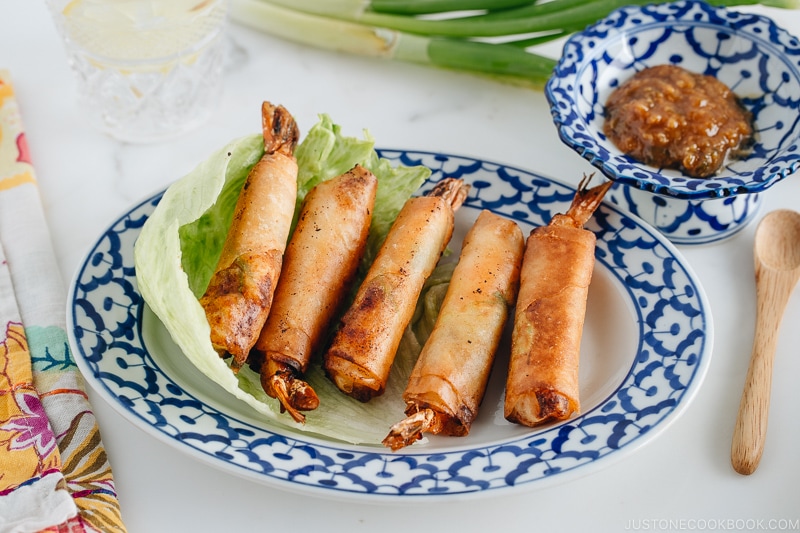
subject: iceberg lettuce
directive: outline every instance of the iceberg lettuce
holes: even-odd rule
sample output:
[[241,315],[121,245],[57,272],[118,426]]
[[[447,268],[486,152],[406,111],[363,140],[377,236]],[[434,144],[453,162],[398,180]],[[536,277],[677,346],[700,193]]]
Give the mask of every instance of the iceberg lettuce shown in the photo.
[[[138,287],[145,301],[166,328],[186,359],[210,379],[257,411],[268,422],[355,444],[376,444],[385,436],[391,424],[403,418],[404,406],[401,395],[422,343],[411,330],[407,330],[384,395],[365,404],[345,396],[325,377],[319,355],[305,376],[320,397],[320,408],[308,413],[305,425],[297,424],[280,411],[279,403],[265,394],[261,388],[258,373],[246,366],[236,375],[211,347],[209,326],[198,300],[211,278],[228,229],[239,192],[249,171],[264,153],[261,135],[252,135],[235,140],[214,153],[189,173],[169,187],[145,225],[135,245],[134,255]],[[363,269],[374,257],[402,205],[429,178],[430,170],[425,167],[394,167],[375,153],[373,141],[366,132],[365,139],[344,136],[327,115],[323,115],[298,146],[295,153],[298,163],[298,210],[304,196],[318,183],[344,173],[357,163],[371,170],[379,180],[378,192]],[[443,280],[434,276],[430,283],[437,284]]]

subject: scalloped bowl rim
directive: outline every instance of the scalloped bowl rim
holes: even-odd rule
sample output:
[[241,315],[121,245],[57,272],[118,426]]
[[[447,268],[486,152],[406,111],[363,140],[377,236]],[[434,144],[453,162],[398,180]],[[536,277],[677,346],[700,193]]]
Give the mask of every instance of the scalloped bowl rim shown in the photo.
[[[592,136],[596,146],[607,149],[618,161],[611,160],[573,136],[575,128],[567,128],[560,107],[572,107],[577,105],[572,95],[577,93],[577,83],[588,64],[602,56],[609,47],[638,34],[679,21],[682,26],[720,28],[729,35],[757,42],[761,50],[768,49],[771,55],[779,58],[793,74],[795,83],[800,85],[800,73],[797,62],[792,63],[786,54],[780,52],[774,42],[767,43],[760,37],[738,27],[716,24],[712,21],[677,18],[672,12],[676,7],[704,5],[708,9],[733,18],[744,15],[768,26],[769,30],[789,41],[793,41],[793,51],[800,59],[800,39],[779,26],[769,17],[757,14],[742,14],[726,8],[713,7],[696,0],[685,0],[668,4],[651,4],[644,6],[627,6],[615,10],[603,19],[568,38],[564,45],[563,51],[574,45],[587,45],[589,50],[577,61],[570,59],[563,53],[545,87],[545,93],[558,134],[562,142],[574,150],[598,169],[609,179],[651,193],[683,199],[721,198],[736,195],[762,192],[793,173],[800,167],[800,132],[797,121],[791,129],[793,134],[785,144],[763,164],[749,170],[751,178],[758,169],[773,166],[777,168],[764,173],[759,181],[741,182],[741,176],[722,174],[702,180],[688,178],[675,171],[660,172],[657,168],[645,165],[626,156],[602,136],[598,137],[597,125],[587,124],[582,115],[580,124],[584,129],[579,133]],[[621,15],[623,11],[627,16],[627,23],[609,33],[598,46],[598,38],[591,33]],[[645,12],[656,12],[665,16],[673,15],[671,20],[660,22],[649,20],[645,24],[629,22],[631,18],[646,16]],[[556,94],[557,84],[568,85],[569,95]],[[685,187],[686,182],[696,183],[704,181],[703,186],[692,189]],[[655,182],[648,174],[663,176],[668,183]],[[565,63],[572,71],[563,74]],[[678,177],[682,183],[673,183],[674,177]],[[779,156],[786,160],[773,162]],[[623,71],[633,68],[619,69],[618,65],[613,67]],[[598,88],[592,84],[596,93]]]

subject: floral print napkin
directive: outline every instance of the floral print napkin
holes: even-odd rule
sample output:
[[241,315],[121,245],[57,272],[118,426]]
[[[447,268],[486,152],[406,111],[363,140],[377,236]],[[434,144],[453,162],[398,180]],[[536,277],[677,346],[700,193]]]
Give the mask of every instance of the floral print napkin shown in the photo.
[[70,352],[66,331],[66,291],[56,263],[33,169],[28,152],[17,102],[8,72],[0,69],[0,532],[124,532],[112,474],[88,400],[83,381]]

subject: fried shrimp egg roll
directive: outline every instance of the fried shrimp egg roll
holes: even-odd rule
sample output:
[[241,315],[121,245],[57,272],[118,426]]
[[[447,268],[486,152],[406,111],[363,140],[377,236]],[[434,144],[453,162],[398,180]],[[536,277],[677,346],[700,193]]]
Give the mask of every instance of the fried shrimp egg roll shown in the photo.
[[330,324],[346,295],[365,250],[378,183],[376,177],[368,170],[357,164],[352,170],[335,178],[319,183],[304,199],[297,224],[286,250],[283,266],[269,316],[254,349],[265,357],[261,369],[261,382],[266,394],[281,401],[281,409],[287,411],[296,422],[304,422],[305,416],[298,411],[314,410],[320,403],[313,389],[300,378],[307,368],[314,352],[320,350]]
[[412,317],[425,280],[429,277],[451,238],[454,225],[454,212],[465,200],[468,190],[463,180],[448,178],[440,182],[428,195],[409,199],[402,208],[356,294],[354,301],[345,314],[330,346],[324,356],[324,368],[327,375],[342,392],[364,402],[383,393],[396,352],[404,331]]
[[534,229],[528,237],[523,260],[512,335],[512,344],[504,404],[504,415],[507,420],[532,427],[551,420],[563,420],[580,411],[579,386],[578,380],[580,348],[589,286],[593,272],[596,237],[593,232],[582,228],[599,204],[612,182],[607,182],[591,189],[586,188],[589,178],[584,178],[567,213],[555,215],[548,225]]
[[265,323],[281,269],[283,256],[294,212],[297,189],[297,164],[293,154],[300,133],[293,118],[285,108],[264,102],[262,109],[262,120],[265,152],[247,176],[235,208],[232,222],[214,273],[204,294],[200,299],[211,329],[211,341],[214,349],[223,356],[230,354],[233,358],[231,366],[235,373],[244,364]]
[[393,425],[383,444],[395,451],[420,439],[423,432],[453,436],[467,436],[484,395],[497,348],[518,288],[520,267],[524,246],[524,236],[516,222],[483,210],[463,241],[461,255],[454,271],[433,329],[420,354],[403,395],[407,418]]

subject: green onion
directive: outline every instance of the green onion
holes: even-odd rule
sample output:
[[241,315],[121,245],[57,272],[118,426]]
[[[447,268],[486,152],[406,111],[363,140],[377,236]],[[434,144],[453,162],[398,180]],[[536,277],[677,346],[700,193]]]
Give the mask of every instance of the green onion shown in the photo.
[[556,61],[533,54],[517,46],[469,41],[437,38],[430,40],[428,48],[428,56],[432,64],[443,67],[476,72],[501,77],[510,77],[529,81],[530,85],[539,87],[544,85],[555,67]]
[[505,42],[505,44],[525,49],[535,46],[569,35],[571,32],[565,29],[561,29],[550,32],[542,33],[532,37],[524,38],[517,37]]
[[[232,18],[239,22],[288,39],[324,48],[377,57],[408,61],[483,74],[505,81],[541,88],[551,73],[556,61],[531,52],[531,47],[581,30],[622,6],[653,3],[651,0],[336,0],[232,0]],[[800,0],[706,0],[713,5],[737,6],[758,4],[773,7],[794,9],[800,7]]]
[[474,10],[503,10],[532,4],[534,0],[372,0],[369,4],[370,9],[375,12],[408,15],[434,14],[448,12]]
[[[343,20],[313,15],[301,11],[297,11],[261,0],[233,0],[231,8],[231,18],[240,23],[279,37],[323,48],[376,57],[394,58],[398,48],[402,47],[405,54],[412,58],[425,48],[428,38],[416,36],[407,36],[395,31],[374,28]],[[398,44],[401,38],[405,41],[402,45]]]
[[231,16],[237,22],[286,39],[318,47],[362,55],[387,59],[393,59],[476,73],[506,82],[540,89],[551,74],[556,62],[552,59],[528,52],[517,46],[423,36],[295,11],[261,0],[233,0]]
[[[598,0],[570,3],[563,9],[553,11],[544,4],[519,9],[523,15],[506,14],[500,17],[491,14],[439,19],[428,19],[416,17],[378,13],[373,11],[330,13],[327,7],[327,2],[316,0],[267,0],[273,3],[291,4],[293,9],[314,12],[322,7],[332,16],[369,25],[422,35],[461,38],[488,37],[504,36],[561,29],[578,30],[606,16],[615,9],[632,4],[650,4],[653,0]],[[750,5],[760,3],[753,0],[712,0],[711,4],[731,6],[736,5]],[[767,0],[771,4],[797,4],[797,0]]]

